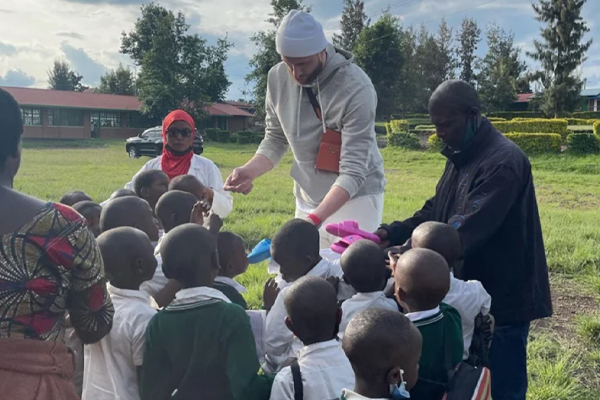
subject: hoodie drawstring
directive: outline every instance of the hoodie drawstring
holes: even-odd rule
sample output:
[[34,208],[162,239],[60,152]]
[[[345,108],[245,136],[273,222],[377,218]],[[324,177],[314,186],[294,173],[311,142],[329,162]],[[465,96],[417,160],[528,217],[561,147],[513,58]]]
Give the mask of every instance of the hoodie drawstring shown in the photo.
[[325,110],[321,97],[321,93],[320,86],[319,77],[317,77],[317,83],[318,97],[319,103],[321,110],[321,116],[323,131],[323,133],[326,133],[326,127],[325,114]]
[[298,103],[297,116],[297,137],[300,137],[300,124],[301,106],[303,98],[303,91],[304,91],[302,86],[299,86],[300,94],[300,99]]

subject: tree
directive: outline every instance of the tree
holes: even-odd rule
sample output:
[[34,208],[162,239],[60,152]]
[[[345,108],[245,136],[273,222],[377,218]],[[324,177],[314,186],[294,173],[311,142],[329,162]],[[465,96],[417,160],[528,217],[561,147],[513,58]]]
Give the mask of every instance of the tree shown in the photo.
[[438,57],[436,57],[437,71],[438,77],[441,78],[440,84],[441,83],[446,80],[455,78],[455,71],[457,66],[456,51],[454,48],[454,44],[453,29],[448,26],[446,20],[442,18],[435,41],[437,46]]
[[422,76],[416,53],[417,49],[417,34],[413,26],[403,30],[401,44],[402,51],[403,67],[400,71],[400,80],[398,96],[398,109],[406,113],[411,112],[418,112],[422,109],[416,105],[415,98],[415,94],[420,86]]
[[586,53],[592,43],[592,39],[583,43],[583,36],[590,31],[581,15],[582,8],[587,0],[542,0],[537,4],[532,4],[537,20],[546,24],[546,28],[541,28],[542,41],[534,40],[535,51],[526,54],[541,64],[541,69],[530,75],[531,81],[536,81],[541,84],[542,90],[538,97],[540,108],[547,115],[557,116],[562,113],[573,111],[580,102],[580,92],[583,86],[583,81],[576,71],[581,64],[586,60]]
[[461,70],[459,78],[474,85],[476,78],[473,68],[476,60],[475,52],[480,41],[481,30],[479,29],[477,24],[473,19],[465,18],[462,23],[461,29],[458,34],[459,47],[458,48],[459,66]]
[[176,14],[157,4],[151,3],[141,7],[142,15],[137,21],[133,30],[129,33],[122,32],[121,45],[121,53],[129,55],[141,69],[137,82],[137,87],[142,105],[141,111],[151,120],[159,121],[174,109],[181,108],[187,111],[198,120],[206,118],[205,103],[222,100],[230,84],[225,74],[223,65],[232,44],[225,38],[218,40],[217,46],[208,46],[206,40],[196,35],[187,34],[189,27],[186,23],[184,15],[180,12]]
[[135,95],[135,79],[132,72],[128,69],[125,69],[121,63],[118,68],[115,70],[110,71],[100,78],[100,84],[96,91],[100,93],[122,95]]
[[340,20],[341,35],[335,34],[333,36],[333,44],[337,47],[349,51],[353,51],[355,43],[361,31],[370,24],[370,20],[364,10],[364,1],[358,0],[344,0],[345,6]]
[[271,0],[271,4],[273,11],[267,20],[275,28],[268,31],[260,31],[254,34],[250,40],[257,46],[257,51],[251,59],[249,64],[252,70],[246,77],[247,83],[254,83],[254,86],[250,93],[256,106],[256,118],[264,118],[265,113],[264,109],[266,97],[268,73],[272,67],[281,62],[281,56],[277,53],[275,44],[276,30],[282,20],[291,10],[302,10],[307,12],[311,11],[310,7],[303,6],[303,0]]
[[399,95],[403,64],[402,32],[398,19],[386,11],[380,19],[373,25],[364,29],[360,34],[355,45],[355,61],[369,76],[376,90],[378,97],[377,115],[381,117],[388,116],[396,111],[399,101]]
[[81,92],[88,88],[80,83],[82,82],[83,76],[70,69],[69,64],[65,61],[55,60],[52,69],[48,71],[48,83],[50,89],[65,91],[76,91]]
[[488,112],[504,111],[517,97],[517,95],[523,86],[521,82],[522,76],[526,69],[526,63],[521,61],[519,55],[522,50],[514,45],[514,33],[508,33],[498,26],[494,24],[489,27],[486,35],[489,50],[485,57],[480,61],[479,66],[480,72],[478,76],[478,89],[483,107]]

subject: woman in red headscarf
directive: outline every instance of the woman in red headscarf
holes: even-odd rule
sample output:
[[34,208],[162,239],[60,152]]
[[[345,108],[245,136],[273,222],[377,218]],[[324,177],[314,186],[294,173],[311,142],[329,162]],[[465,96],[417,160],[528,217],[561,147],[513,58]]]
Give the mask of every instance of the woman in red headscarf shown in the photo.
[[170,180],[178,176],[189,174],[194,176],[206,187],[205,199],[211,203],[213,211],[223,219],[232,211],[233,203],[231,195],[223,190],[223,180],[219,169],[210,159],[193,154],[193,145],[196,133],[195,123],[192,117],[186,112],[182,110],[175,110],[166,116],[163,122],[162,130],[163,142],[163,151],[162,155],[147,162],[144,166],[125,187],[132,189],[132,183],[141,172],[149,170],[161,170],[166,173]]

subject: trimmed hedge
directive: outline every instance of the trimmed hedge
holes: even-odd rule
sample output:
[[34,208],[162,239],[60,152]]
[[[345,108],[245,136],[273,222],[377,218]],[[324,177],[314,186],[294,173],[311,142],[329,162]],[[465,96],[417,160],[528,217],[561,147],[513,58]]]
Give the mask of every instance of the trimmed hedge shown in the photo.
[[426,118],[428,119],[430,117],[429,114],[392,114],[391,116],[391,120],[398,119],[415,119]]
[[213,141],[217,141],[217,133],[219,130],[215,128],[209,128],[205,130],[205,134],[209,140]]
[[419,125],[415,127],[414,130],[420,131],[431,130],[436,130],[436,129],[435,125]]
[[562,140],[561,135],[553,133],[506,133],[504,136],[516,144],[527,154],[531,154],[549,152],[559,153],[561,150],[561,144]]
[[573,118],[590,119],[600,119],[600,111],[588,111],[586,112],[575,112],[572,114]]
[[545,116],[542,112],[530,111],[506,111],[504,112],[497,112],[488,114],[488,117],[499,118],[503,118],[507,120],[511,120],[515,118],[545,118]]
[[249,144],[253,142],[253,137],[254,133],[250,131],[241,131],[236,133],[237,143],[242,144]]
[[415,135],[411,133],[405,132],[393,132],[388,135],[388,146],[395,147],[400,147],[413,150],[417,150],[421,148],[419,138]]
[[433,151],[438,151],[438,152],[442,150],[444,146],[444,142],[436,135],[438,134],[433,134],[428,138],[429,149]]
[[231,134],[231,132],[226,130],[218,130],[216,134],[216,140],[217,142],[226,143],[230,142]]
[[593,132],[600,137],[600,120],[598,121],[596,121],[593,125]]
[[496,117],[485,117],[491,122],[500,122],[507,121],[507,119],[506,118]]
[[569,132],[567,120],[561,119],[530,119],[526,120],[516,120],[503,122],[501,121],[492,123],[501,133],[511,133],[515,132],[522,133],[555,133],[560,134],[565,139]]
[[595,134],[591,133],[574,133],[567,136],[568,151],[579,154],[596,154],[600,152],[600,140]]
[[408,132],[409,128],[409,122],[406,120],[391,120],[390,122],[386,124],[386,132],[389,136],[391,133],[402,132]]
[[589,125],[593,125],[593,122],[590,123],[590,121],[594,121],[595,120],[576,118],[567,118],[568,124],[570,126],[576,126]]
[[378,125],[376,123],[375,127],[375,131],[377,135],[385,135],[387,134],[387,130],[386,126]]
[[253,143],[257,144],[261,144],[261,143],[265,137],[265,133],[263,132],[254,132],[253,139]]

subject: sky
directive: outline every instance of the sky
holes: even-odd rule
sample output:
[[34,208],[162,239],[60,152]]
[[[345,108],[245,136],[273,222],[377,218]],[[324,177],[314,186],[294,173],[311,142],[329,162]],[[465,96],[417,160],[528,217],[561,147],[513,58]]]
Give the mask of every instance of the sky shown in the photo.
[[[140,15],[140,6],[146,2],[131,0],[0,0],[0,86],[47,87],[47,73],[55,59],[63,59],[69,62],[70,66],[84,77],[83,84],[97,86],[102,75],[122,63],[126,67],[136,70],[130,58],[119,53],[121,33],[130,31]],[[528,0],[365,0],[366,12],[375,23],[385,8],[390,7],[390,12],[400,18],[403,26],[425,24],[430,31],[436,31],[441,19],[445,17],[449,25],[457,31],[464,17],[474,18],[483,30],[491,23],[495,23],[507,30],[514,32],[515,41],[522,50],[522,56],[531,66],[535,66],[525,53],[533,48],[533,40],[539,36],[540,23],[535,20],[533,10]],[[174,11],[182,11],[191,27],[190,32],[197,33],[213,44],[217,38],[227,36],[234,44],[226,64],[226,70],[232,83],[227,97],[234,100],[242,97],[249,88],[244,78],[249,71],[248,62],[255,50],[250,38],[256,31],[271,28],[265,20],[271,11],[270,0],[161,0],[161,5]],[[600,15],[600,0],[588,0],[582,14],[591,30],[585,39],[593,37],[597,39],[588,53],[588,59],[581,68],[581,74],[587,81],[586,88],[600,88],[600,25],[590,17]],[[343,0],[304,0],[305,4],[312,5],[314,17],[322,24],[329,40],[339,29],[339,22],[343,6]],[[485,39],[479,44],[478,55],[484,55],[486,51]]]

